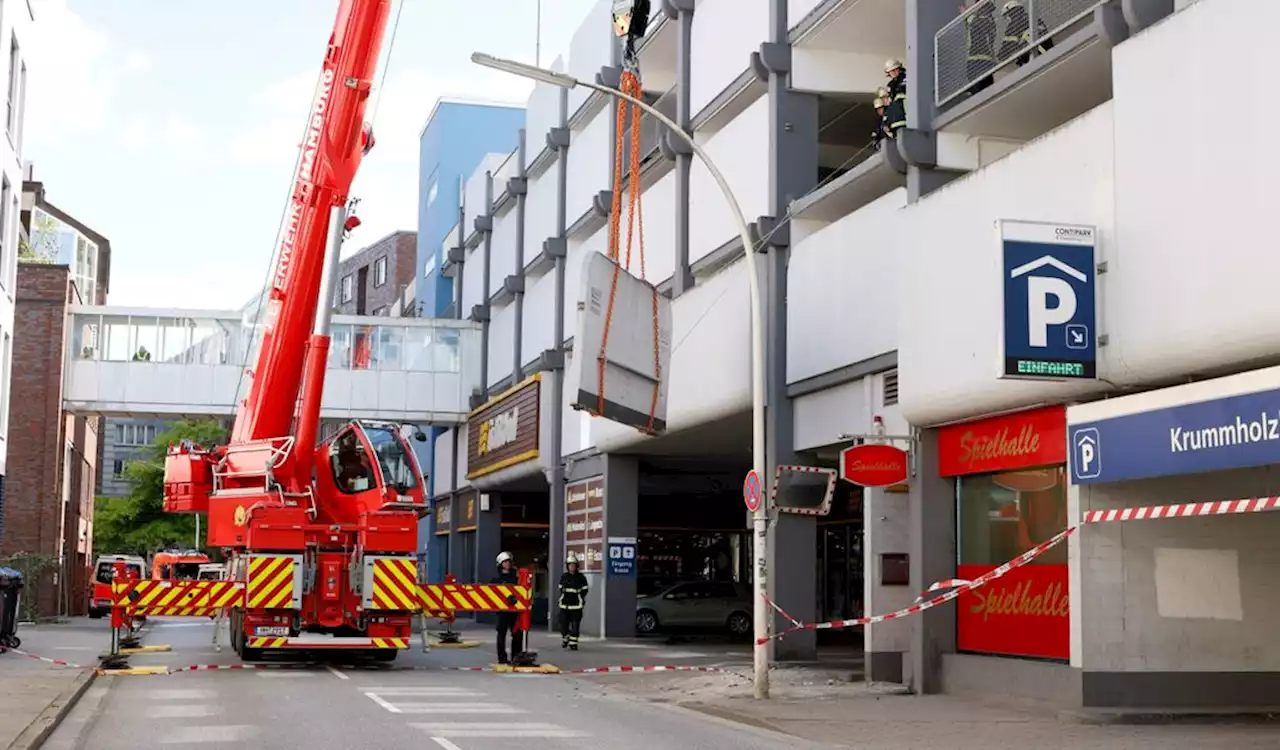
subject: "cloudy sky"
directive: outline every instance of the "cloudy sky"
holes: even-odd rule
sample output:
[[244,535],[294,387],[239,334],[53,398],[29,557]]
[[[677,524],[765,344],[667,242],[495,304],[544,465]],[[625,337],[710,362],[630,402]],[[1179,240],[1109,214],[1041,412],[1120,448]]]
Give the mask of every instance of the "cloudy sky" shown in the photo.
[[[289,184],[298,142],[338,3],[328,0],[32,0],[38,21],[25,47],[30,71],[24,160],[31,161],[51,200],[113,241],[110,304],[204,308],[236,308],[263,286]],[[531,87],[524,80],[475,67],[468,58],[475,49],[533,62],[537,0],[393,0],[405,3],[389,62],[384,50],[383,67],[388,71],[376,122],[377,147],[367,158],[353,188],[364,224],[348,247],[355,249],[395,229],[416,229],[418,134],[437,97],[445,94],[523,103]],[[542,61],[545,66],[564,49],[595,0],[542,0]]]

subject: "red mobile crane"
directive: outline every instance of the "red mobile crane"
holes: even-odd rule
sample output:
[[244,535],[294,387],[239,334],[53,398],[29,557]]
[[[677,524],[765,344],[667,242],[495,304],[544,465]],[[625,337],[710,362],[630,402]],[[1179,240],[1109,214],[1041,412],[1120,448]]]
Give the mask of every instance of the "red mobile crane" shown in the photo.
[[450,609],[527,610],[528,591],[480,591],[491,587],[423,587],[418,584],[415,558],[418,520],[427,507],[414,454],[396,424],[354,422],[316,447],[322,394],[329,347],[330,309],[343,234],[359,222],[345,217],[348,192],[362,158],[373,145],[372,129],[363,121],[390,9],[390,0],[341,0],[310,113],[265,306],[261,348],[227,446],[209,449],[187,443],[170,447],[165,466],[164,507],[170,512],[208,512],[208,545],[233,550],[229,583],[200,582],[162,591],[139,588],[116,601],[136,613],[200,615],[229,605],[233,648],[245,659],[258,658],[264,648],[374,649],[374,656],[388,661],[409,644],[411,616],[419,611],[438,612]]

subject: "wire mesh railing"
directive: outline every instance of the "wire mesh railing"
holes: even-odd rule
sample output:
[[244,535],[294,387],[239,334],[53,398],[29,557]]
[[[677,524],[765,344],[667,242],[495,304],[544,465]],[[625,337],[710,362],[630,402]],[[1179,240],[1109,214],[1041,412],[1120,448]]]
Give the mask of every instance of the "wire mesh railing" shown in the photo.
[[1027,64],[1033,57],[1051,48],[1054,38],[1090,15],[1104,0],[980,0],[969,7],[935,34],[935,102],[940,108],[968,93],[975,93],[992,84],[995,73],[1005,68]]

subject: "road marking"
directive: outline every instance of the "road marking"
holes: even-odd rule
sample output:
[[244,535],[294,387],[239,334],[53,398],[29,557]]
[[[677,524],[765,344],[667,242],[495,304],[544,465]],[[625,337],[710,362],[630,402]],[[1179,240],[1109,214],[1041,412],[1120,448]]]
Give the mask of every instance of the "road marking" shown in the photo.
[[432,741],[437,744],[445,750],[462,750],[458,746],[449,740],[443,737],[431,737]]
[[388,686],[384,687],[366,687],[362,686],[360,690],[365,693],[374,693],[385,696],[450,697],[481,697],[483,693],[463,688],[443,687]]
[[[476,704],[438,702],[434,703],[397,703],[395,713],[421,714],[428,713],[455,714],[524,714],[529,711],[502,704],[492,704],[476,703]],[[374,698],[381,703],[381,699]]]
[[401,710],[397,707],[381,698],[376,693],[365,693],[365,695],[391,713],[401,713]]
[[662,652],[662,656],[667,659],[681,659],[704,658],[708,658],[712,655],[704,653],[687,651],[677,651],[673,652]]
[[202,703],[194,704],[161,704],[148,707],[146,711],[146,717],[150,719],[170,719],[206,717],[213,716],[216,712],[214,706]]
[[340,679],[349,681],[350,677],[341,671],[331,665],[327,665],[327,670]]
[[205,726],[181,726],[173,733],[161,740],[161,744],[233,743],[245,741],[257,731],[255,727],[244,725],[209,725]]
[[577,738],[589,736],[585,733],[571,730],[553,724],[539,723],[498,723],[410,723],[409,726],[422,730],[431,735],[432,739],[453,737],[458,738],[466,737],[477,738]]
[[150,700],[157,701],[176,700],[174,701],[189,700],[203,700],[215,697],[215,692],[211,690],[197,689],[157,689],[148,691],[147,696]]
[[313,677],[316,673],[310,671],[298,670],[260,670],[255,672],[259,678],[270,679],[283,679]]

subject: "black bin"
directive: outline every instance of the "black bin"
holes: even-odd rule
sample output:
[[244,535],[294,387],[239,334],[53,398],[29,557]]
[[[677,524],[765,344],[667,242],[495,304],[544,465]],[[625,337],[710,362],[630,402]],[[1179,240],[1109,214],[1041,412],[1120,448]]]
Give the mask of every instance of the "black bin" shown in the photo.
[[20,571],[5,567],[0,567],[0,647],[7,648],[20,648],[21,642],[16,633],[19,613],[20,593],[23,587],[23,577]]

